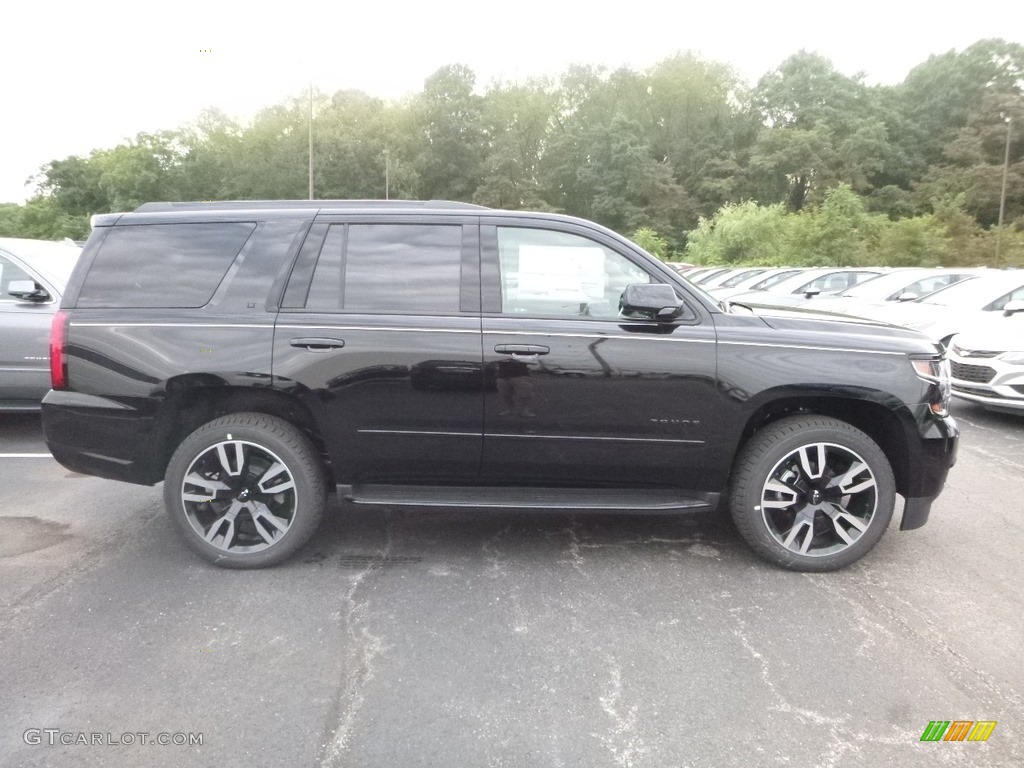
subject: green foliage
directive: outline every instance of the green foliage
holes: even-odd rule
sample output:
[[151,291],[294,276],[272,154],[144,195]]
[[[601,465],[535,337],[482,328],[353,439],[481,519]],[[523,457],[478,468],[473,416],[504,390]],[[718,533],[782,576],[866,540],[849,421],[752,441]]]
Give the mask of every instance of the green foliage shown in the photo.
[[474,93],[475,74],[465,65],[451,65],[442,68],[426,79],[423,92],[413,102],[417,148],[416,167],[420,177],[420,194],[427,199],[471,200],[482,179],[484,150],[483,98]]
[[846,183],[859,192],[869,192],[873,176],[881,170],[889,150],[887,130],[879,97],[858,78],[849,78],[837,72],[829,61],[818,55],[802,51],[788,59],[775,71],[762,78],[753,94],[752,107],[764,123],[751,152],[750,172],[762,199],[772,202],[786,202],[790,210],[799,211],[808,203],[822,202],[825,191],[840,183]]
[[788,252],[792,218],[787,216],[784,208],[781,204],[761,206],[751,201],[725,205],[710,219],[701,219],[697,229],[690,233],[685,252],[687,260],[700,264],[759,265],[782,265],[790,262]]
[[644,227],[636,230],[630,239],[649,253],[663,260],[670,260],[671,255],[669,249],[669,245],[668,241],[651,228]]
[[924,266],[931,267],[943,265],[950,261],[951,253],[949,238],[941,221],[933,215],[927,214],[921,216],[886,222],[879,230],[877,237],[867,261],[873,263],[896,267],[911,266]]
[[50,240],[60,240],[65,238],[84,239],[88,236],[90,229],[88,217],[69,213],[62,209],[54,200],[44,197],[35,197],[24,205],[8,204],[0,204],[0,236]]
[[868,213],[863,199],[857,195],[845,184],[826,191],[822,205],[800,212],[795,218],[795,226],[791,232],[791,248],[795,263],[808,266],[846,266],[867,265],[872,263],[869,253],[870,246],[883,224],[882,217]]

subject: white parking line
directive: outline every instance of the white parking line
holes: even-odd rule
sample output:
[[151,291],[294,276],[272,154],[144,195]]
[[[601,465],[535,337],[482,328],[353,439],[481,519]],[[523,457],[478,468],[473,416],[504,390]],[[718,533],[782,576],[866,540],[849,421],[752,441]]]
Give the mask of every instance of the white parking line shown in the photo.
[[51,453],[0,453],[0,458],[52,458]]

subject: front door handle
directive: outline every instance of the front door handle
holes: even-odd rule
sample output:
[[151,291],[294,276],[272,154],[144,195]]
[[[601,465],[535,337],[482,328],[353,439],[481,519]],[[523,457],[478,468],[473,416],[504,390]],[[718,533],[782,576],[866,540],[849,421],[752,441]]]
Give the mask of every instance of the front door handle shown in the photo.
[[542,345],[518,344],[499,344],[494,347],[495,353],[514,355],[545,355],[550,352],[550,348]]
[[344,340],[324,337],[305,337],[303,338],[292,338],[289,343],[292,347],[304,348],[310,351],[322,352],[332,349],[336,349],[343,348],[345,344]]

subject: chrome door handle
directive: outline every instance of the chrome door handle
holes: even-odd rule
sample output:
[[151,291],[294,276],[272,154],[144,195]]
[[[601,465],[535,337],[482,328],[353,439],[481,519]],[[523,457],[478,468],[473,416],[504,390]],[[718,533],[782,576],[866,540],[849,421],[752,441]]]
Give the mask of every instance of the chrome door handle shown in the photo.
[[331,338],[319,337],[309,337],[305,338],[293,338],[288,342],[291,346],[319,352],[342,348],[345,346],[344,340]]
[[498,344],[494,348],[495,353],[514,355],[545,355],[550,352],[550,348],[542,345],[518,344]]

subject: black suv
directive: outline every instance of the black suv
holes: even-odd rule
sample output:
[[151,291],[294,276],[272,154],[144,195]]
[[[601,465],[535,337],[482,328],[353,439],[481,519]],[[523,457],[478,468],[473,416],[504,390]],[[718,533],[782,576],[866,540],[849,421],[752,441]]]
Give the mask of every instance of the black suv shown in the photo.
[[654,513],[715,510],[724,494],[739,531],[759,554],[789,569],[830,571],[866,554],[887,530],[898,493],[905,498],[902,529],[922,526],[956,456],[957,427],[948,413],[948,370],[939,348],[917,333],[888,326],[830,320],[792,312],[772,315],[721,305],[632,243],[596,224],[560,215],[503,211],[442,202],[297,202],[148,203],[132,213],[99,215],[54,320],[51,339],[52,390],[42,404],[47,443],[57,460],[74,471],[146,485],[163,481],[167,510],[192,549],[220,566],[259,567],[282,561],[316,531],[329,489],[362,504],[533,508]]

